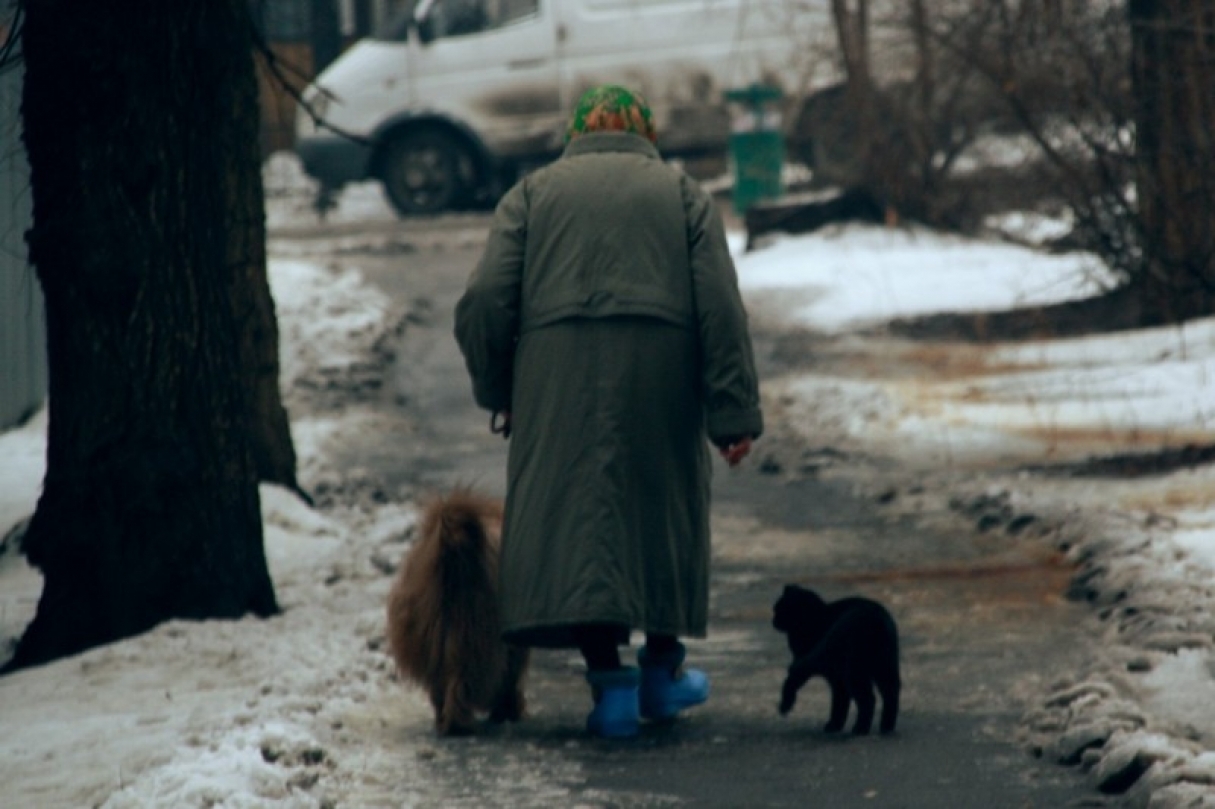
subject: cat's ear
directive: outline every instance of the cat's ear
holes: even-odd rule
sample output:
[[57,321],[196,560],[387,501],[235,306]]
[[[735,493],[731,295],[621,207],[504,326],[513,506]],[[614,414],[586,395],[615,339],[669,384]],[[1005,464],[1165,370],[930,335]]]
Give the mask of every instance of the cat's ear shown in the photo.
[[786,596],[796,592],[799,589],[798,585],[790,583],[785,585],[783,592]]

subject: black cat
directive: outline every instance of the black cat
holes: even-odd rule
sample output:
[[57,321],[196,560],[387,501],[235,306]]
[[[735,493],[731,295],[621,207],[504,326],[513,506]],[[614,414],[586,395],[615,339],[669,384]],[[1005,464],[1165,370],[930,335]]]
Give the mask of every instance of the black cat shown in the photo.
[[875,707],[874,686],[882,696],[881,733],[894,732],[898,712],[901,683],[899,669],[898,633],[896,623],[886,608],[873,600],[854,596],[827,603],[813,591],[790,583],[774,605],[772,626],[787,634],[788,645],[794,657],[783,686],[779,709],[782,716],[792,709],[799,689],[814,676],[821,675],[828,681],[831,691],[830,717],[824,729],[830,733],[843,730],[851,699],[858,706],[853,734],[867,734],[871,728]]

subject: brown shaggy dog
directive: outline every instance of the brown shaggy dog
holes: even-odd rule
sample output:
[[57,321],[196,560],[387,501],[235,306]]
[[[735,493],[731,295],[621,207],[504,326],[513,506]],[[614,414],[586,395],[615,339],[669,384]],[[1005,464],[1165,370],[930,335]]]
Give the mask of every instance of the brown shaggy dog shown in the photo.
[[432,499],[424,510],[415,543],[404,558],[387,600],[388,647],[402,677],[427,689],[434,709],[436,730],[441,736],[472,733],[475,712],[487,712],[491,722],[518,721],[526,708],[521,684],[528,664],[528,650],[506,644],[501,640],[497,587],[499,541],[503,512],[503,502],[463,489]]

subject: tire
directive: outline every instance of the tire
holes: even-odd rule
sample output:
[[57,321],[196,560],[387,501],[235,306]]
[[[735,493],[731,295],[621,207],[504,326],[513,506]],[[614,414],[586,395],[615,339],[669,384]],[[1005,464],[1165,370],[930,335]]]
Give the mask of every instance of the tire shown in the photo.
[[790,149],[794,156],[812,170],[815,185],[836,185],[847,188],[863,179],[863,162],[857,148],[859,141],[859,127],[849,107],[845,85],[835,85],[808,98],[800,111],[790,136]]
[[379,172],[380,179],[389,200],[401,216],[437,213],[461,206],[470,195],[473,182],[472,161],[465,149],[449,135],[439,130],[430,129],[404,133],[392,137],[385,146]]

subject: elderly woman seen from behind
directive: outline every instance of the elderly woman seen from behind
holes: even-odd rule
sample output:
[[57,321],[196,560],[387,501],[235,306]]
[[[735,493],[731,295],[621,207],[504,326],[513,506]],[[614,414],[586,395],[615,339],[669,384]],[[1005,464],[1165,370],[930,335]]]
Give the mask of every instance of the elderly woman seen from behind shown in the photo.
[[[607,85],[585,92],[573,113],[562,158],[517,182],[497,206],[485,252],[456,308],[456,333],[479,405],[506,421],[511,439],[500,579],[505,640],[526,646],[579,648],[585,659],[594,704],[586,724],[591,733],[606,737],[633,737],[641,719],[664,720],[708,699],[707,674],[683,666],[685,649],[679,637],[704,637],[707,624],[710,548],[709,519],[711,465],[706,436],[732,466],[740,461],[763,428],[752,348],[734,267],[714,202],[693,180],[659,158],[650,110],[639,93]],[[635,630],[645,634],[637,667],[622,665],[619,649]]]

